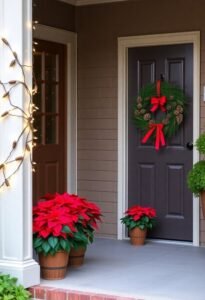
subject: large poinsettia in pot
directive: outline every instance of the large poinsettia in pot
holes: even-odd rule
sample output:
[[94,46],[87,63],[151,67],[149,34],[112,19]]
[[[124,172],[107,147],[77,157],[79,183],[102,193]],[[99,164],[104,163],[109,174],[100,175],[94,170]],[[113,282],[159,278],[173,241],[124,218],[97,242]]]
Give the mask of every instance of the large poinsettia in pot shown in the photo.
[[130,240],[131,244],[138,246],[140,245],[144,245],[146,237],[147,231],[148,229],[152,229],[156,222],[156,210],[153,208],[148,207],[144,207],[137,205],[136,205],[126,210],[125,215],[121,220],[122,223],[125,224],[129,231]]
[[64,206],[59,206],[53,199],[48,201],[40,202],[33,208],[33,245],[35,249],[39,256],[39,261],[41,268],[41,277],[45,279],[61,279],[65,277],[69,257],[69,253],[72,245],[72,237],[75,231],[75,225],[78,219],[78,217],[72,213],[70,209]]
[[93,242],[94,233],[98,227],[98,222],[101,221],[101,212],[99,207],[95,204],[87,200],[76,195],[65,193],[61,194],[58,193],[54,194],[47,194],[41,199],[42,203],[50,203],[58,209],[63,209],[67,214],[73,222],[71,229],[68,223],[66,226],[67,239],[71,248],[69,255],[69,265],[74,266],[79,266],[83,264],[84,260],[85,253],[88,244]]

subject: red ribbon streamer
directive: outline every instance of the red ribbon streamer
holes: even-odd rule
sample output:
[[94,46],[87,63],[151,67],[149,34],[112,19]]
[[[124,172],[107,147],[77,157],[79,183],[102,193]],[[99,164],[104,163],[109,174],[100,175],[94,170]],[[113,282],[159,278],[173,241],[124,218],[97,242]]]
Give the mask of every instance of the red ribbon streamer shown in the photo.
[[161,146],[165,146],[166,142],[165,144],[165,139],[164,135],[163,130],[164,125],[161,123],[157,124],[152,124],[150,125],[150,129],[146,134],[142,140],[143,145],[145,143],[146,143],[151,136],[154,132],[156,129],[156,134],[155,147],[156,151],[157,149],[158,151]]
[[167,100],[166,96],[162,96],[160,97],[152,97],[151,100],[151,104],[153,105],[151,109],[150,110],[151,112],[155,112],[158,108],[159,106],[161,110],[161,111],[165,112],[166,110],[164,106],[166,104]]
[[157,80],[156,85],[157,98],[158,97],[160,97],[161,93],[161,80]]

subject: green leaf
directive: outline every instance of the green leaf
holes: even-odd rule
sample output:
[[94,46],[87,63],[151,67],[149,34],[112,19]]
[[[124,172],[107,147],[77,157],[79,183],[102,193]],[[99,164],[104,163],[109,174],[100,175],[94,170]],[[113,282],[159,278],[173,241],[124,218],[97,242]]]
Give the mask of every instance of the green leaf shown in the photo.
[[73,247],[73,245],[70,240],[66,239],[63,239],[63,237],[60,241],[60,247],[64,250],[68,252],[70,251],[71,247],[72,245]]
[[86,235],[81,232],[76,232],[74,235],[74,239],[76,239],[78,241],[85,241],[83,242],[88,243],[88,238],[85,236]]
[[34,243],[33,244],[34,248],[36,248],[40,246],[41,246],[42,242],[43,244],[43,239],[39,237],[38,238],[34,238]]
[[56,237],[49,237],[48,240],[48,242],[52,249],[53,247],[53,250],[56,246],[58,242],[58,238]]
[[31,294],[27,291],[26,291],[22,285],[17,285],[17,279],[9,276],[7,275],[0,275],[0,300],[24,300],[31,299]]
[[47,253],[48,255],[48,253],[51,248],[48,242],[46,241],[45,240],[42,244],[42,248],[46,255]]
[[11,300],[15,299],[13,295],[4,295],[3,300]]
[[61,239],[60,242],[60,244],[63,250],[66,250],[66,240],[65,239]]
[[66,251],[69,252],[71,248],[71,245],[67,239],[66,241]]
[[146,215],[144,218],[144,221],[147,223],[149,223],[149,219]]
[[35,248],[35,250],[37,253],[41,253],[43,251],[42,246],[38,246],[40,247]]
[[62,230],[63,233],[72,233],[71,229],[67,226],[64,226]]
[[136,227],[136,222],[135,221],[131,221],[130,225],[130,229],[134,229],[132,228]]
[[61,250],[61,248],[60,241],[56,246],[54,250],[56,251],[54,252],[59,252],[57,251]]

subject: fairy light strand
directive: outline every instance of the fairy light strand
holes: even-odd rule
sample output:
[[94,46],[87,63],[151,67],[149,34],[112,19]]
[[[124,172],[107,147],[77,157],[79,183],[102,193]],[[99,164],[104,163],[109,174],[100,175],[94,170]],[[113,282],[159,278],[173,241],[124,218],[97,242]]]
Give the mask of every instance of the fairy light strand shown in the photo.
[[[0,184],[0,189],[4,186],[9,187],[11,178],[16,174],[22,165],[26,157],[27,152],[29,155],[29,160],[33,171],[35,171],[35,164],[32,159],[32,149],[36,144],[35,140],[37,139],[33,134],[38,130],[34,129],[33,122],[34,122],[33,113],[38,109],[33,102],[33,97],[37,92],[37,86],[36,81],[34,75],[34,86],[31,92],[26,81],[26,68],[32,68],[32,66],[25,65],[21,64],[17,54],[12,48],[9,42],[3,37],[1,40],[11,53],[13,58],[9,65],[10,68],[16,67],[20,68],[23,80],[17,80],[13,79],[7,82],[0,81],[0,85],[3,89],[2,99],[9,102],[10,108],[0,114],[0,119],[15,118],[21,118],[24,123],[23,128],[16,138],[12,143],[11,148],[8,152],[8,154],[4,160],[5,161],[0,162],[0,173],[2,177]],[[11,95],[11,91],[15,89],[20,86],[23,86],[28,102],[28,106],[27,110],[13,103]],[[23,149],[21,154],[15,155],[17,149],[20,141],[23,141]],[[9,165],[13,165],[13,171],[8,174],[7,170],[7,166],[11,166]]]

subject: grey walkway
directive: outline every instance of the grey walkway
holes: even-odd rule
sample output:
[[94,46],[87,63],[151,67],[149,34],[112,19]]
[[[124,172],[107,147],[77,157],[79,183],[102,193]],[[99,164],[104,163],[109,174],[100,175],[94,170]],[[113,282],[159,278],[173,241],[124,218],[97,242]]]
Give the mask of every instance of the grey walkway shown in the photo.
[[177,300],[205,300],[205,248],[194,247],[153,243],[148,243],[144,246],[139,247],[131,246],[128,241],[119,241],[107,239],[96,239],[95,243],[89,247],[87,252],[84,266],[77,268],[70,268],[65,279],[58,281],[41,281],[42,285],[68,289],[118,295],[131,296],[139,299],[152,300],[166,300],[170,299]]

